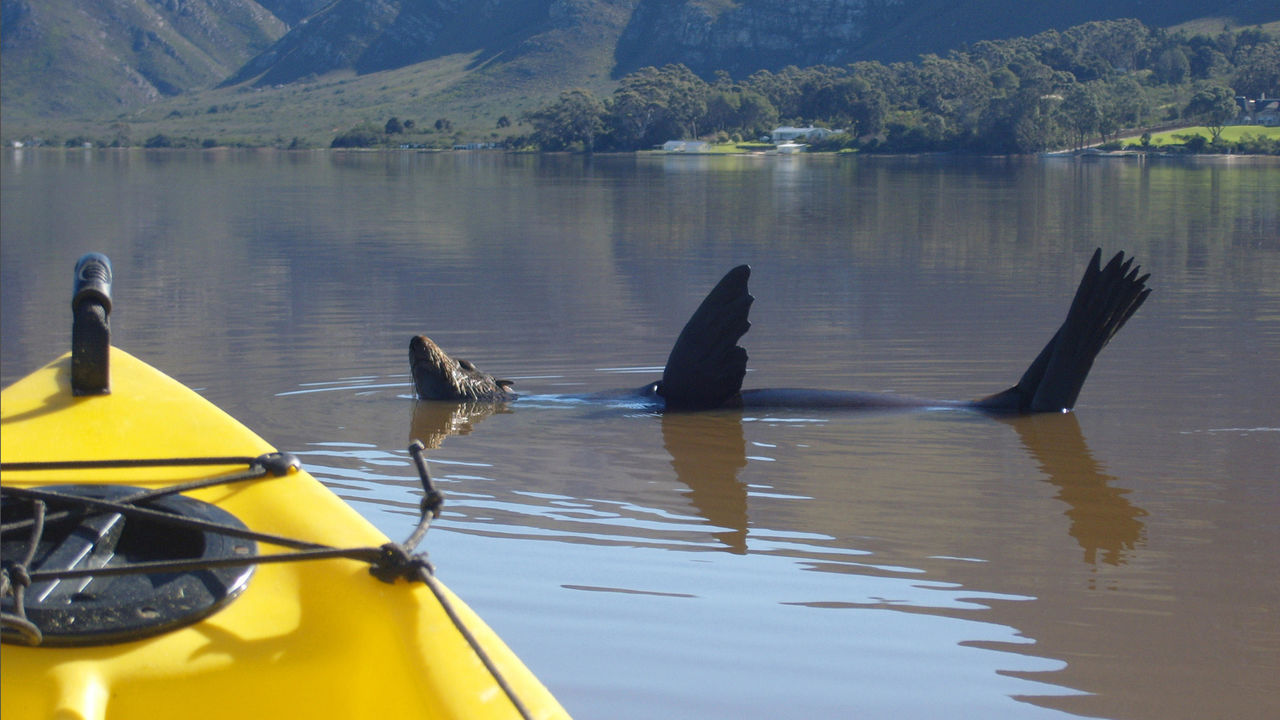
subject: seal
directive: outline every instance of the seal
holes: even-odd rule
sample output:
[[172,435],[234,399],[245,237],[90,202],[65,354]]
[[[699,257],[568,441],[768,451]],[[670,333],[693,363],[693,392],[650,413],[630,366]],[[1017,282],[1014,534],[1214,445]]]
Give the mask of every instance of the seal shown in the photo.
[[[1120,251],[1103,267],[1099,248],[1088,264],[1063,323],[1013,387],[973,401],[939,400],[890,394],[824,389],[783,388],[742,390],[748,355],[738,342],[751,326],[747,316],[754,298],[748,293],[749,265],[732,268],[708,294],[682,330],[667,359],[662,378],[625,394],[650,402],[657,411],[693,411],[726,408],[810,408],[855,409],[964,408],[995,414],[1020,414],[1071,410],[1097,355],[1146,300],[1151,291],[1145,284],[1150,274],[1139,275],[1139,267]],[[426,336],[417,336],[410,341],[410,363],[417,395],[422,400],[508,402],[516,399],[509,380],[500,380],[477,369],[472,363],[451,358]],[[618,392],[581,397],[619,397]]]

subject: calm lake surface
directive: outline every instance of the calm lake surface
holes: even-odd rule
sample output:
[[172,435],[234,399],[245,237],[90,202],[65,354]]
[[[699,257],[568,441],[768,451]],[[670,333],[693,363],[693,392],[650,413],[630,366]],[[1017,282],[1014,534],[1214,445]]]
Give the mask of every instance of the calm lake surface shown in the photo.
[[[805,157],[583,157],[486,154],[4,151],[2,170],[2,382],[7,385],[69,348],[71,267],[83,251],[106,251],[115,266],[113,341],[209,397],[305,465],[388,534],[401,539],[413,526],[419,492],[405,446],[421,437],[448,505],[426,540],[440,577],[481,613],[578,718],[1260,718],[1280,715],[1280,164],[1235,159],[1193,162]],[[730,266],[753,265],[749,387],[833,387],[969,399],[1011,386],[1060,323],[1090,253],[1130,251],[1152,276],[1153,296],[1100,356],[1074,413],[999,420],[959,411],[863,414],[818,410],[654,416],[634,407],[575,404],[564,394],[637,386],[658,377],[673,340],[701,298]],[[525,398],[498,412],[414,401],[406,363],[408,338],[421,332],[492,373],[515,379]]]

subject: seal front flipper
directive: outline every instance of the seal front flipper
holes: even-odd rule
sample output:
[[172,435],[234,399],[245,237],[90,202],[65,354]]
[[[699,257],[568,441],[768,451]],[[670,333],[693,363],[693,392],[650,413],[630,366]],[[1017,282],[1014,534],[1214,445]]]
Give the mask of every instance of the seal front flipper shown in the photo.
[[1100,265],[1101,249],[1097,249],[1080,283],[1065,321],[1013,388],[975,402],[977,408],[998,412],[1037,412],[1064,411],[1072,408],[1098,353],[1145,301],[1150,292],[1145,283],[1149,275],[1138,276],[1139,268],[1133,265],[1133,258],[1125,260],[1123,252],[1117,253],[1104,268]]
[[748,291],[749,266],[741,265],[730,270],[708,294],[683,329],[669,355],[657,393],[663,397],[668,408],[680,410],[710,409],[722,406],[739,392],[746,372],[747,352],[736,343],[750,328],[748,317],[753,298]]

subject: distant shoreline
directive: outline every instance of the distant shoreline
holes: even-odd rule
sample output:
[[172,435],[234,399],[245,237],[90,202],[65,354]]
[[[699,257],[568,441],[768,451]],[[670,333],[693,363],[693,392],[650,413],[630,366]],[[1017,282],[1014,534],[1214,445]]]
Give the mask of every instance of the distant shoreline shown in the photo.
[[581,152],[502,149],[399,148],[381,147],[359,148],[333,148],[321,147],[294,149],[269,146],[231,146],[150,148],[139,146],[101,147],[70,147],[50,145],[16,146],[5,144],[2,149],[7,157],[29,152],[69,154],[79,152],[202,153],[215,154],[238,153],[387,154],[414,153],[440,155],[447,154],[483,154],[595,157],[631,157],[673,159],[684,157],[701,159],[758,157],[768,159],[818,158],[881,159],[923,158],[965,160],[1006,160],[1013,159],[1055,161],[1171,161],[1194,162],[1200,161],[1233,162],[1259,161],[1280,164],[1280,155],[1253,153],[1218,153],[1159,150],[1130,150],[1102,151],[1089,149],[1068,151],[1016,154],[969,153],[946,151],[911,153],[877,153],[825,151],[783,154],[758,151],[726,152],[668,152],[660,150],[585,153]]
[[[781,155],[788,157],[806,155],[920,156],[925,155],[968,157],[990,156],[1007,157],[1046,157],[1125,158],[1139,155],[1153,157],[1280,157],[1280,127],[1257,125],[1230,125],[1220,131],[1221,142],[1216,147],[1211,138],[1212,132],[1202,125],[1163,129],[1155,133],[1134,130],[1105,142],[1096,140],[1086,147],[1023,154],[997,155],[943,149],[917,153],[897,153],[845,148],[837,150],[822,149],[780,153],[772,143],[749,142],[706,144],[704,150],[685,150],[669,151],[658,148],[628,151],[596,152],[600,155],[719,156]],[[78,137],[63,142],[38,140],[30,144],[11,139],[4,141],[5,149],[53,149],[70,150],[93,149],[190,150],[266,150],[366,152],[500,152],[542,154],[587,154],[580,151],[549,151],[532,148],[492,147],[477,148],[375,145],[346,147],[242,143],[219,144],[215,141],[157,135],[140,144],[108,143],[100,138]],[[1263,148],[1265,152],[1248,152],[1249,143]],[[1225,145],[1227,152],[1217,150]]]

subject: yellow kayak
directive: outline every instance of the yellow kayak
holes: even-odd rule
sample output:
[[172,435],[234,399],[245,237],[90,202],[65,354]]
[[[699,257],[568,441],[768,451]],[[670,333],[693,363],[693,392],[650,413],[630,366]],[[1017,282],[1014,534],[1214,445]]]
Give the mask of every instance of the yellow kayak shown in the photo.
[[[0,392],[0,456],[3,488],[4,640],[0,654],[0,713],[6,718],[135,718],[156,715],[189,718],[269,717],[398,718],[560,718],[568,716],[545,687],[471,610],[439,582],[408,542],[396,545],[284,454],[208,401],[158,370],[109,344],[83,353],[83,333],[76,327],[72,351]],[[98,299],[90,287],[89,300],[110,311],[109,294]],[[178,493],[155,492],[190,482]]]

